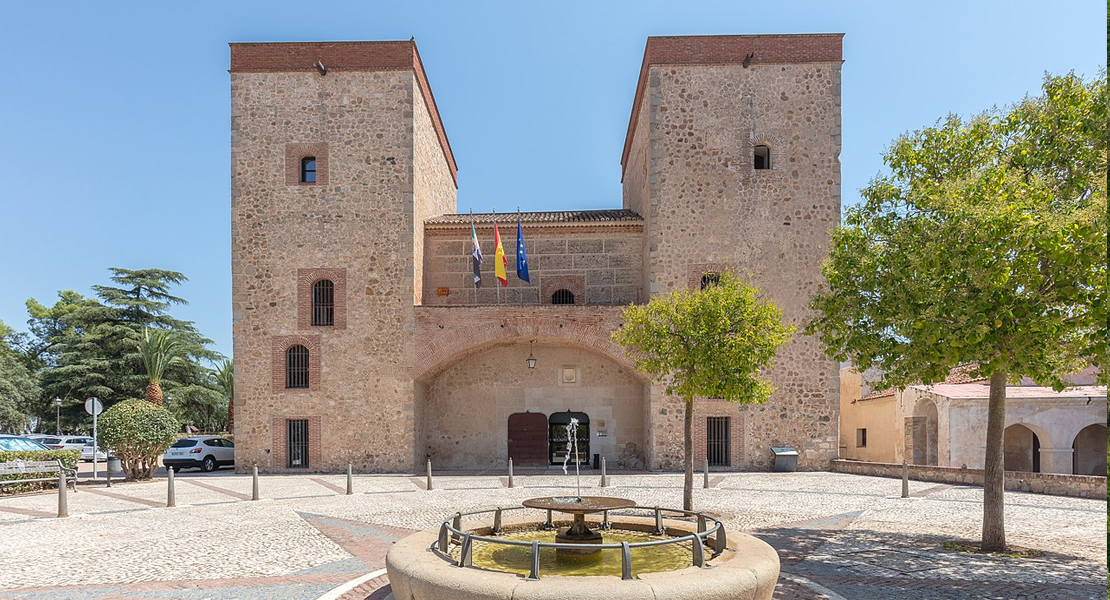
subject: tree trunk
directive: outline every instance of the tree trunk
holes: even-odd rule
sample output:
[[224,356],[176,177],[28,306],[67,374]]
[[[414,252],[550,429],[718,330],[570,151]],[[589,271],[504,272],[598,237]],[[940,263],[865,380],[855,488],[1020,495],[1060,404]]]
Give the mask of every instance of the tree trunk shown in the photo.
[[163,406],[163,394],[159,383],[151,381],[146,388],[145,399],[153,404],[159,406]]
[[1004,520],[1004,444],[1005,404],[1007,373],[996,372],[991,375],[988,406],[984,474],[984,505],[981,550],[986,551],[1003,551],[1006,547]]
[[685,402],[684,427],[684,472],[683,505],[684,510],[693,510],[692,500],[693,478],[693,452],[692,437],[693,401],[692,399]]

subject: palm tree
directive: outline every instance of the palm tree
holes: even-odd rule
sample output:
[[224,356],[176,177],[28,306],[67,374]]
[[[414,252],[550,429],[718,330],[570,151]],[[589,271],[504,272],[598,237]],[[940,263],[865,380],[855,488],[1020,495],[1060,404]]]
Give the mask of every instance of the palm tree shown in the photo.
[[216,375],[216,382],[218,390],[227,398],[228,408],[228,432],[234,435],[234,413],[233,398],[234,394],[233,381],[233,362],[230,360],[224,360],[217,366]]
[[145,399],[158,406],[163,405],[163,395],[161,387],[161,380],[167,369],[183,361],[183,346],[173,337],[172,332],[163,330],[153,330],[147,327],[143,332],[143,337],[138,344],[138,349],[149,380],[145,394]]

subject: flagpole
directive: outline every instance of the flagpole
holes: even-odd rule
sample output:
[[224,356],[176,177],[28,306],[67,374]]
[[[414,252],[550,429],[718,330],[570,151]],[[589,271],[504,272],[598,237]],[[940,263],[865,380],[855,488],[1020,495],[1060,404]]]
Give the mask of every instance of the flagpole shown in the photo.
[[[500,293],[501,286],[499,281],[496,276],[497,258],[495,251],[494,263],[495,271],[494,286],[496,290],[497,305],[500,306],[501,302]],[[492,206],[492,213],[494,218],[495,230],[496,228],[496,208]]]
[[[519,296],[520,303],[519,301],[520,306],[524,306],[524,301],[523,299],[524,295],[523,290]],[[520,206],[518,205],[517,209],[518,215],[518,227],[520,226],[520,222],[521,216]],[[520,253],[519,247],[517,250],[518,254]],[[519,255],[518,257],[518,265],[519,263]],[[519,273],[518,278],[519,280]]]

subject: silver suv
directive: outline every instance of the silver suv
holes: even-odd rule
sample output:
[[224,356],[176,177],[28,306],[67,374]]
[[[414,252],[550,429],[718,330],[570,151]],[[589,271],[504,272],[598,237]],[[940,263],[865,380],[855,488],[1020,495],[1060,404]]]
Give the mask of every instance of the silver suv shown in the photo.
[[180,439],[169,448],[162,457],[162,464],[177,471],[183,468],[197,467],[208,473],[221,466],[228,465],[234,466],[234,446],[232,441],[227,439],[213,436],[201,436]]

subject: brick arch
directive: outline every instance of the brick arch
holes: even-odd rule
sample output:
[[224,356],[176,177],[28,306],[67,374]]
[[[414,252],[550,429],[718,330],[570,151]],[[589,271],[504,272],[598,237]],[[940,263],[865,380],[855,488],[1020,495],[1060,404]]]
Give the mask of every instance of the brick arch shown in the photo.
[[634,362],[625,355],[623,348],[610,339],[610,332],[620,324],[619,309],[560,305],[548,307],[420,307],[416,312],[416,348],[414,354],[413,379],[419,381],[429,380],[459,361],[496,347],[525,343],[529,341],[573,347],[600,354],[624,367],[644,384],[648,382],[647,376],[635,369]]

